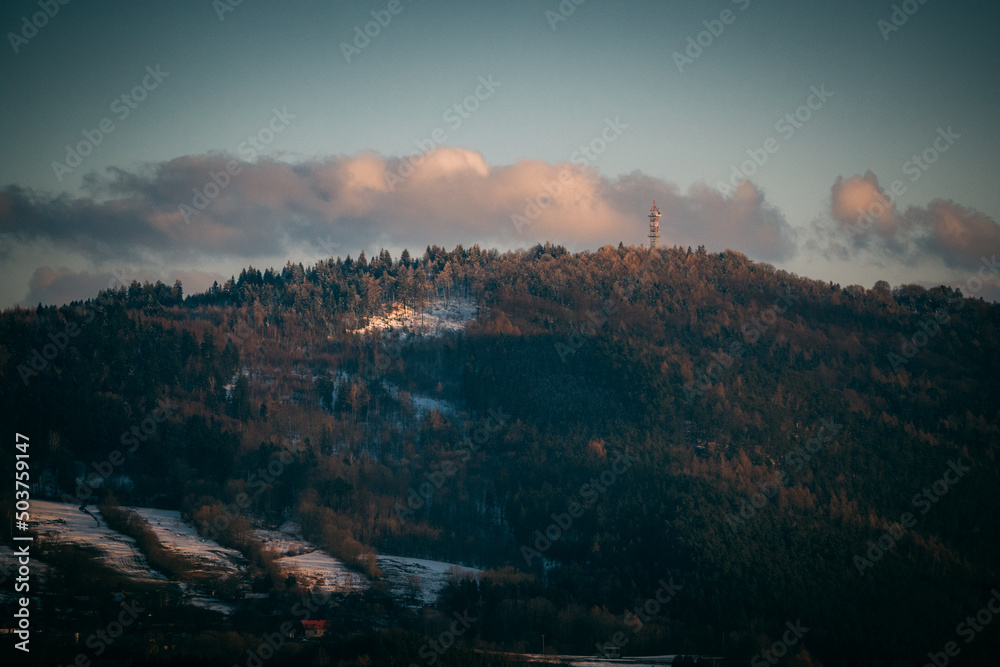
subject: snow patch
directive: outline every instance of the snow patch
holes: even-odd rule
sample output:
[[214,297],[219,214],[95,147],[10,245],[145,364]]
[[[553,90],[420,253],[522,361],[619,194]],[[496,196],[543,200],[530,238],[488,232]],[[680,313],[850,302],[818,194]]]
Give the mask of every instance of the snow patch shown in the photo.
[[464,576],[476,576],[483,571],[473,568],[469,568],[445,562],[386,555],[378,555],[375,560],[389,586],[390,592],[396,597],[402,599],[415,598],[423,604],[434,604],[438,595],[448,582],[451,572]]
[[[325,591],[340,592],[351,592],[364,590],[372,584],[366,576],[350,571],[342,561],[327,554],[316,546],[302,538],[297,525],[289,521],[277,530],[255,530],[256,536],[268,546],[283,556],[277,561],[284,570],[295,575],[303,586],[318,586]],[[393,595],[403,600],[411,600],[421,605],[434,603],[439,593],[448,582],[452,571],[466,575],[476,575],[482,571],[445,562],[386,555],[377,555],[376,562]]]
[[227,570],[234,572],[241,570],[240,564],[244,559],[239,551],[224,547],[212,540],[201,537],[194,526],[183,521],[179,511],[144,508],[133,508],[142,518],[146,520],[164,547],[174,552],[204,564],[206,568]]
[[[133,539],[110,529],[94,505],[86,507],[94,516],[88,515],[73,504],[36,500],[32,502],[32,524],[35,532],[59,542],[77,544],[97,549],[101,560],[124,575],[139,581],[168,581],[164,575],[150,567]],[[302,538],[299,526],[291,521],[276,530],[255,529],[256,536],[280,555],[278,562],[284,571],[295,575],[303,587],[317,586],[327,592],[347,593],[361,591],[371,586],[370,579],[349,569],[341,560],[331,556]],[[438,561],[379,554],[375,560],[391,593],[402,600],[418,605],[433,604],[452,575],[477,576],[481,570]],[[147,508],[134,508],[147,522],[165,547],[213,568],[229,571],[240,571],[241,554],[199,536],[195,528],[182,520],[179,512]],[[179,581],[185,603],[230,615],[235,607],[224,601],[198,593],[188,584]],[[4,557],[14,552],[5,546],[0,553]]]
[[475,320],[479,308],[472,298],[452,298],[446,301],[441,298],[427,300],[425,307],[419,311],[409,308],[404,308],[398,304],[393,306],[387,313],[369,318],[368,326],[352,331],[356,333],[367,333],[375,331],[386,331],[394,333],[434,336],[440,336],[446,333],[464,330],[468,322]]
[[48,536],[57,542],[68,543],[96,548],[100,554],[100,560],[124,575],[140,581],[163,581],[168,580],[163,574],[151,568],[138,547],[134,539],[110,529],[94,504],[86,507],[93,516],[86,514],[77,505],[33,499],[31,506],[31,522],[36,533]]
[[296,576],[299,585],[310,588],[316,586],[326,592],[350,592],[363,590],[371,585],[368,578],[347,568],[343,561],[327,554],[316,546],[302,539],[295,524],[290,522],[275,530],[255,529],[256,536],[269,548],[281,555],[277,562],[283,570]]
[[[422,419],[425,415],[429,414],[432,410],[436,410],[443,415],[452,419],[461,419],[461,412],[458,407],[451,402],[419,394],[409,393],[409,400],[415,412],[418,419]],[[400,388],[392,383],[382,380],[382,384],[393,399],[399,400]]]

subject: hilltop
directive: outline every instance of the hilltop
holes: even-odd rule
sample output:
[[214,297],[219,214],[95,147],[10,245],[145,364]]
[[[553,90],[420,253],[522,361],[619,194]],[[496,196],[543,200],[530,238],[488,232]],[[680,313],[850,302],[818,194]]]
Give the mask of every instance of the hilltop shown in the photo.
[[[243,525],[272,531],[294,518],[305,539],[365,577],[379,577],[379,552],[456,562],[488,572],[444,587],[434,606],[441,617],[475,608],[483,625],[461,641],[469,647],[536,650],[539,634],[562,653],[593,654],[595,645],[625,631],[628,655],[709,654],[743,664],[780,639],[788,621],[810,628],[781,664],[835,664],[918,659],[954,640],[956,624],[983,607],[997,579],[996,555],[1000,542],[997,484],[1000,307],[947,288],[842,286],[790,274],[731,250],[613,247],[577,254],[549,244],[515,252],[429,246],[421,257],[362,256],[261,271],[252,267],[202,294],[184,295],[182,285],[136,284],[63,307],[7,310],[0,318],[0,390],[12,429],[32,435],[35,496],[97,504],[111,492],[121,504],[178,511],[206,535],[227,515],[235,519],[216,533],[222,547],[243,552],[251,588],[277,597],[295,589],[280,566],[245,537]],[[984,664],[1000,647],[994,630],[961,647],[970,664]],[[663,581],[679,583],[677,594],[653,614],[636,607],[653,597]],[[404,611],[386,613],[392,625],[411,627]]]

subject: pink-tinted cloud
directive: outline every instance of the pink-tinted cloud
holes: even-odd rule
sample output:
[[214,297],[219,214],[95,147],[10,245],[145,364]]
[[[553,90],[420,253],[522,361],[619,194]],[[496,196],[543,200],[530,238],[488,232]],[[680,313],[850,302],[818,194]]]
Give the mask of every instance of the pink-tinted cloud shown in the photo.
[[29,282],[29,292],[21,305],[32,306],[39,303],[46,304],[63,305],[74,301],[96,296],[99,291],[108,287],[108,282],[114,278],[109,274],[96,274],[88,272],[76,272],[66,268],[54,269],[46,265],[36,269]]
[[717,251],[731,246],[759,259],[780,260],[795,252],[788,225],[755,186],[745,181],[730,198],[699,185],[682,194],[672,184],[637,173],[613,179],[578,164],[553,164],[531,160],[500,166],[489,165],[478,152],[442,146],[422,156],[416,166],[410,158],[388,158],[372,152],[293,164],[262,159],[254,163],[238,162],[226,155],[186,156],[132,172],[119,169],[87,177],[88,198],[49,197],[13,186],[0,191],[0,230],[22,241],[44,240],[57,246],[69,246],[98,263],[121,261],[121,257],[156,256],[162,265],[198,258],[282,256],[308,245],[315,247],[318,239],[329,240],[346,250],[384,246],[420,248],[433,243],[518,247],[546,240],[580,248],[614,243],[639,244],[646,240],[646,213],[654,196],[664,212],[662,244],[705,245]]
[[834,219],[846,225],[854,225],[869,229],[884,237],[890,237],[898,231],[900,220],[896,207],[891,198],[880,185],[877,177],[869,170],[862,176],[853,176],[847,179],[839,176],[831,188],[831,213]]
[[907,210],[906,217],[910,224],[926,232],[920,243],[923,253],[937,255],[946,265],[954,267],[969,267],[979,264],[982,257],[1000,252],[1000,225],[986,215],[974,210],[946,200],[934,200],[925,208],[912,208]]
[[836,226],[833,230],[817,226],[816,230],[822,234],[833,233],[813,245],[849,258],[862,249],[888,261],[912,264],[937,261],[950,268],[966,271],[977,270],[983,258],[1000,253],[1000,225],[983,213],[947,200],[936,199],[925,206],[912,206],[900,211],[890,192],[884,191],[874,174],[868,172],[864,175],[837,179],[831,190],[830,214]]

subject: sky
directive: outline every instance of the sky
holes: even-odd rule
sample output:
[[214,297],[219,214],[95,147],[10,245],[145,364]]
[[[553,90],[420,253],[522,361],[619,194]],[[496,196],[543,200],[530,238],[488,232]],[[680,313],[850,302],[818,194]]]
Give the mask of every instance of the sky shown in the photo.
[[734,250],[803,276],[841,284],[950,285],[971,296],[1000,300],[1000,271],[992,257],[1000,250],[1000,192],[995,162],[1000,150],[1000,44],[993,33],[1000,22],[1000,5],[936,0],[767,3],[760,0],[613,2],[606,0],[514,0],[495,2],[429,0],[317,1],[214,0],[135,1],[11,0],[0,11],[0,91],[0,306],[66,303],[133,280],[183,281],[186,293],[201,291],[251,265],[260,269],[385,249],[419,254],[429,245],[515,249],[550,240],[575,251],[647,243],[648,213],[654,199],[662,212],[660,245]]

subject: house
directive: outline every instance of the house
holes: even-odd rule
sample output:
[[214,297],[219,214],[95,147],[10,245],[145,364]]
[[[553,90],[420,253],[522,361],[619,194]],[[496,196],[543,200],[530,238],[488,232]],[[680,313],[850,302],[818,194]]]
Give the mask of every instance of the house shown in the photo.
[[321,638],[326,635],[331,621],[323,620],[304,620],[301,622],[304,629],[304,635],[306,639]]

